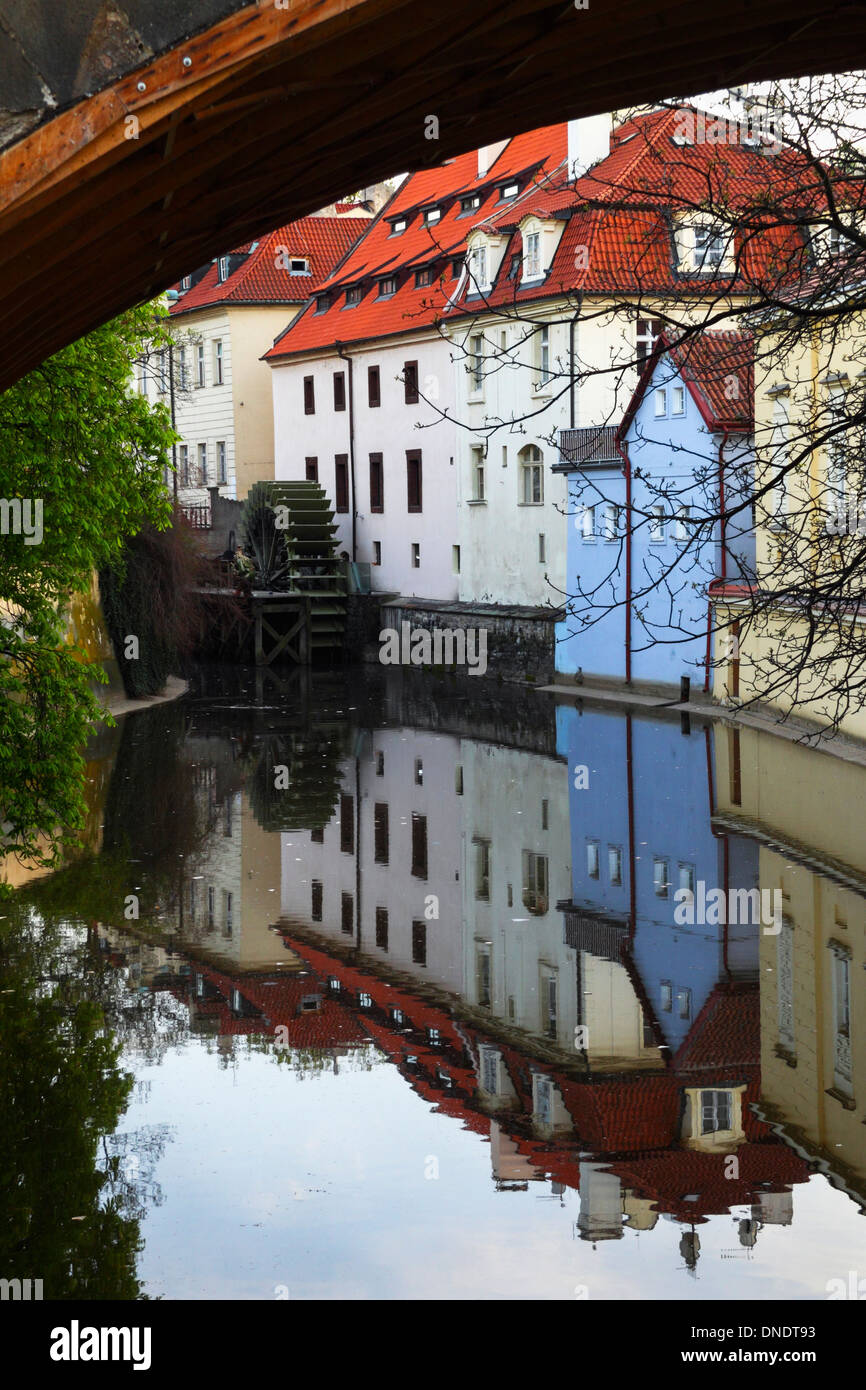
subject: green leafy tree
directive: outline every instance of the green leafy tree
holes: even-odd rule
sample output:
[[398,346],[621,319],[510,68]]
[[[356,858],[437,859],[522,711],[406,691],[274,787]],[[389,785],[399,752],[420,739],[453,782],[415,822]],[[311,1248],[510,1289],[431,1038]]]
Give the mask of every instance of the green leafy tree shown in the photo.
[[66,637],[66,606],[73,593],[89,590],[93,572],[119,561],[127,541],[148,525],[165,529],[170,520],[170,502],[163,477],[173,438],[168,409],[130,390],[135,361],[167,339],[160,310],[143,304],[55,355],[0,397],[0,831],[6,851],[39,864],[54,865],[82,825],[83,748],[92,723],[103,714],[91,685],[104,677]]

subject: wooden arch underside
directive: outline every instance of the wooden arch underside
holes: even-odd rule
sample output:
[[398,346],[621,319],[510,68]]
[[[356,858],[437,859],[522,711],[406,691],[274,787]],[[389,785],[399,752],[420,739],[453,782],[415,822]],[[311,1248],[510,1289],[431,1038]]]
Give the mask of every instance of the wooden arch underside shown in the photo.
[[[287,9],[267,0],[239,11],[59,114],[0,154],[0,389],[61,347],[132,303],[147,299],[214,255],[390,174],[437,163],[472,147],[546,123],[673,95],[779,76],[847,70],[866,65],[866,6],[815,6],[802,0],[732,0],[716,8],[688,0],[590,0],[586,10],[564,0],[289,0]],[[439,140],[425,140],[425,116],[439,120]]]

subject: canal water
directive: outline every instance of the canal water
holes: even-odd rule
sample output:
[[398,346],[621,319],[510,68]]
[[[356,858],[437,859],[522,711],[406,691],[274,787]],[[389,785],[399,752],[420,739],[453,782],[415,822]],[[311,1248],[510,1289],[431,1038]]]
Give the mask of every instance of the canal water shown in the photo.
[[43,1279],[44,1298],[279,1299],[449,1298],[818,1300],[845,1296],[866,1266],[866,1064],[866,859],[861,816],[866,769],[768,734],[656,712],[652,716],[483,683],[375,672],[297,676],[215,669],[198,672],[185,699],[129,717],[88,750],[90,814],[83,852],[55,875],[24,880],[0,911],[0,1031],[3,1272]]

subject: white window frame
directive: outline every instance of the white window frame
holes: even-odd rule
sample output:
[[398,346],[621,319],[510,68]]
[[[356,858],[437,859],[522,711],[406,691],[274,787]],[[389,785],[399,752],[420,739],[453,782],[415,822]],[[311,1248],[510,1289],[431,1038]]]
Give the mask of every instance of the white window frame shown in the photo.
[[521,450],[518,456],[519,466],[520,506],[542,506],[544,502],[544,482],[543,455],[538,445],[528,445]]
[[685,387],[681,384],[676,384],[671,387],[671,417],[680,417],[685,415]]
[[217,441],[216,446],[217,468],[217,485],[226,485],[228,481],[227,472],[227,449],[225,441]]
[[224,384],[223,360],[222,339],[215,339],[213,342],[213,351],[214,367],[213,384],[215,386]]

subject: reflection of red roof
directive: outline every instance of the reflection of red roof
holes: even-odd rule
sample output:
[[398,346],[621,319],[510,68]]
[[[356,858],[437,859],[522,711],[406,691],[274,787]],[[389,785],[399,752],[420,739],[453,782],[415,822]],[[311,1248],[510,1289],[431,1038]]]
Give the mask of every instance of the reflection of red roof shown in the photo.
[[[220,1017],[220,1034],[273,1034],[278,1026],[286,1029],[285,1040],[289,1045],[324,1050],[331,1048],[357,1045],[369,1042],[369,1037],[360,1020],[338,1000],[328,997],[323,982],[311,975],[245,975],[233,977],[201,962],[196,962],[194,968],[219,990],[221,999],[198,1003],[199,1010]],[[229,1003],[231,992],[235,989],[270,1022],[264,1024],[261,1017],[247,1018],[234,1016]],[[321,1008],[308,1012],[299,1011],[303,997],[319,993],[322,997]]]
[[[176,316],[198,309],[224,304],[298,303],[306,300],[331,273],[335,266],[369,225],[369,218],[345,216],[308,216],[269,232],[257,242],[247,243],[232,254],[246,254],[246,259],[223,283],[218,283],[218,263],[214,261],[202,279],[170,306],[170,314]],[[303,258],[309,261],[310,275],[293,275],[281,263],[292,258]]]
[[[325,313],[315,313],[311,305],[266,354],[271,360],[288,354],[426,327],[440,317],[458,282],[451,274],[450,259],[464,256],[467,235],[480,218],[491,213],[499,201],[499,186],[515,175],[556,168],[566,157],[566,125],[546,127],[512,138],[486,175],[479,179],[476,151],[458,157],[441,166],[419,171],[408,178],[332,278],[330,287],[362,284],[362,299],[358,305],[347,309],[343,292]],[[398,271],[402,280],[396,294],[388,298],[377,297],[376,277]],[[439,261],[433,285],[416,287],[414,269]],[[481,192],[482,206],[468,215],[461,211],[460,196]],[[435,203],[443,208],[440,221],[425,227],[420,209]],[[403,233],[393,236],[391,220],[405,212],[409,224]]]

